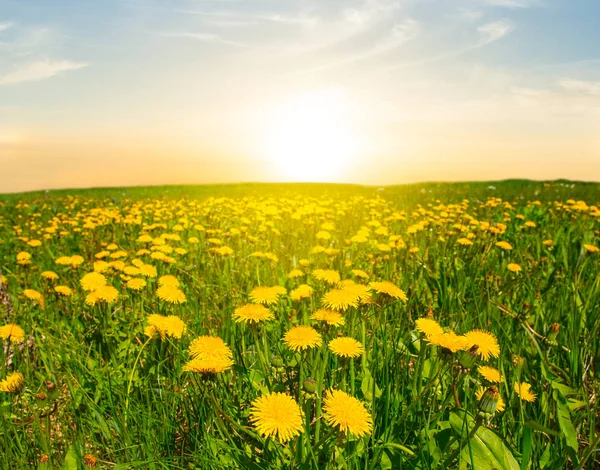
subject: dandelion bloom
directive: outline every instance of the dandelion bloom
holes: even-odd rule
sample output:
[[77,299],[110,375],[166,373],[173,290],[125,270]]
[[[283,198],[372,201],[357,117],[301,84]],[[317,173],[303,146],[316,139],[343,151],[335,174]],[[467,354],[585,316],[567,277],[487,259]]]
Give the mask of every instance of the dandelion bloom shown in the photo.
[[511,244],[505,241],[500,241],[495,244],[495,245],[500,248],[504,250],[512,250],[513,248]]
[[191,360],[183,366],[182,370],[185,372],[190,372],[206,374],[215,374],[223,372],[231,368],[233,364],[233,360],[225,357],[199,357]]
[[136,291],[140,290],[146,286],[146,282],[144,279],[140,278],[132,278],[134,279],[130,279],[125,286],[129,289],[136,290]]
[[597,246],[590,244],[584,244],[583,247],[590,253],[596,252],[600,251],[600,247],[599,249]]
[[468,238],[461,238],[457,240],[458,244],[465,246],[473,245],[473,242]]
[[293,270],[288,273],[288,278],[295,278],[303,276],[305,274],[299,269],[291,269]]
[[252,402],[250,414],[250,420],[261,436],[277,438],[282,444],[300,434],[303,428],[303,421],[300,407],[296,401],[290,396],[283,393],[274,392],[261,396]]
[[19,343],[23,341],[25,334],[23,329],[17,325],[12,323],[0,327],[0,338],[7,340],[13,343]]
[[324,281],[332,285],[337,284],[340,280],[340,275],[337,271],[333,270],[316,269],[312,272],[316,279]]
[[302,284],[295,289],[290,292],[290,297],[295,301],[299,301],[303,299],[308,298],[312,295],[313,289],[312,287],[306,284]]
[[391,297],[405,301],[409,300],[405,292],[394,284],[390,282],[386,281],[380,282],[371,282],[370,285],[376,292],[381,294],[385,294]]
[[489,332],[480,330],[472,330],[464,335],[467,342],[466,349],[470,349],[475,346],[477,346],[477,353],[486,361],[490,356],[494,357],[498,357],[500,350],[499,345],[495,336],[495,335]]
[[186,324],[178,317],[173,315],[165,316],[157,314],[152,314],[148,316],[148,325],[143,332],[148,336],[153,336],[158,333],[163,341],[167,335],[177,339],[181,338],[186,329]]
[[23,389],[24,385],[24,379],[23,375],[19,372],[15,372],[7,376],[8,377],[0,382],[0,391],[10,393],[19,393]]
[[479,366],[478,369],[479,374],[483,376],[487,380],[490,382],[498,383],[502,380],[500,372],[496,369],[492,367],[486,366]]
[[351,273],[357,277],[365,279],[366,279],[370,276],[364,271],[359,269],[354,269],[350,271],[352,272]]
[[45,271],[41,273],[41,276],[46,279],[53,280],[58,279],[59,276],[54,272],[52,271]]
[[161,276],[158,280],[158,285],[161,286],[175,287],[179,287],[180,284],[176,277],[172,275],[163,275],[165,276]]
[[507,269],[513,272],[518,272],[522,271],[522,269],[520,265],[516,263],[510,263],[507,265]]
[[452,332],[437,334],[431,336],[427,338],[430,343],[441,347],[449,350],[454,353],[460,350],[465,350],[469,349],[467,346],[467,342],[465,337]]
[[361,302],[367,300],[371,299],[371,287],[361,284],[359,284],[352,280],[346,280],[339,283],[339,287],[343,290],[356,294]]
[[155,267],[151,265],[147,264],[143,264],[142,266],[139,266],[141,276],[153,278],[157,276],[157,271]]
[[92,272],[85,275],[81,278],[80,283],[84,291],[94,291],[103,286],[106,285],[107,281],[105,276],[97,272]]
[[436,335],[443,334],[443,329],[438,323],[438,322],[430,318],[420,318],[415,321],[416,328],[419,332],[423,333],[428,337]]
[[273,313],[271,311],[261,304],[248,304],[243,306],[236,308],[234,313],[231,317],[237,322],[254,323],[258,323],[262,321],[272,320],[275,318]]
[[518,396],[523,400],[529,402],[533,402],[536,400],[536,396],[531,390],[531,384],[524,382],[516,382],[514,385],[514,389]]
[[372,418],[362,402],[340,390],[329,390],[324,398],[323,406],[324,416],[329,425],[334,426],[339,426],[339,430],[343,432],[348,432],[353,435],[359,437],[366,434],[371,434],[373,425]]
[[64,296],[71,296],[73,292],[72,289],[67,286],[61,285],[54,287],[55,292]]
[[328,292],[323,296],[322,301],[323,305],[328,308],[340,311],[344,311],[351,307],[357,307],[359,303],[360,299],[359,295],[351,291],[343,289],[335,289]]
[[329,349],[336,355],[342,357],[347,357],[352,358],[360,356],[364,351],[363,344],[353,338],[349,337],[339,337],[330,341],[328,345]]
[[39,305],[43,307],[44,303],[44,300],[41,293],[33,289],[25,289],[24,288],[23,293],[28,299],[33,300],[39,303]]
[[264,304],[269,305],[277,303],[279,296],[286,293],[286,289],[279,286],[268,287],[260,286],[253,289],[250,294],[250,299],[255,303]]
[[164,301],[174,304],[180,304],[186,302],[186,296],[179,288],[170,286],[162,286],[157,289],[156,293],[159,298]]
[[[501,412],[505,410],[505,403],[501,396],[501,395],[498,394],[497,399],[497,403],[495,409],[495,411]],[[476,397],[479,402],[482,398],[487,389],[483,387],[480,387],[476,392]]]
[[83,462],[85,467],[94,468],[97,466],[97,461],[96,457],[90,454],[85,454],[83,458]]
[[219,358],[232,359],[233,355],[231,350],[223,340],[220,337],[204,335],[194,339],[189,346],[188,350],[192,358]]
[[98,299],[104,301],[108,303],[114,303],[118,298],[119,294],[118,290],[114,287],[109,285],[105,285],[100,287],[94,291]]
[[345,321],[343,317],[339,312],[331,310],[323,309],[319,309],[310,316],[310,319],[314,320],[323,321],[329,325],[336,326],[340,326],[345,324]]
[[291,349],[295,351],[302,350],[322,345],[321,335],[313,328],[309,326],[296,326],[287,331],[284,337],[284,341],[288,346]]
[[543,245],[549,247],[553,246],[553,242],[554,243],[552,239],[548,239],[543,241]]
[[88,306],[94,306],[100,299],[96,292],[97,291],[93,291],[86,295],[85,302]]

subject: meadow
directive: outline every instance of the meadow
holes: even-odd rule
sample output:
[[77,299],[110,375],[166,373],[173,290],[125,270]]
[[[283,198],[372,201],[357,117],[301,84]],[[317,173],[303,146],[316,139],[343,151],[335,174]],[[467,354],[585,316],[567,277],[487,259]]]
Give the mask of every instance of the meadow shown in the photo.
[[338,185],[232,185],[97,189],[0,195],[0,469],[365,469],[500,469],[600,469],[600,183],[508,181],[488,183],[424,184],[381,188]]

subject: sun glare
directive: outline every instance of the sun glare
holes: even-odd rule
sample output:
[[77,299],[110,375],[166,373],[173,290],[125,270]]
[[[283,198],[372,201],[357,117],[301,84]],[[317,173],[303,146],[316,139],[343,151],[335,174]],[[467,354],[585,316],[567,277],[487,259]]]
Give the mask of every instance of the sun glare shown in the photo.
[[267,158],[275,164],[277,172],[281,177],[295,181],[317,182],[322,181],[339,181],[343,179],[344,172],[356,156],[358,149],[358,140],[351,124],[351,109],[346,95],[340,90],[330,89],[295,95],[279,103],[273,110],[267,137]]

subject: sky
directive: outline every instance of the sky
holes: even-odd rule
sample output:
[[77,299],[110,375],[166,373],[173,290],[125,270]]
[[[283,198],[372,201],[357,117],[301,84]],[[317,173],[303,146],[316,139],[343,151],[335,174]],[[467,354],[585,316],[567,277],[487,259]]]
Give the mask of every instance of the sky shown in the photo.
[[600,182],[600,0],[0,0],[0,193],[55,188],[164,184],[192,184],[252,181],[325,181],[383,185],[422,181],[493,180],[516,177],[539,179],[565,178]]

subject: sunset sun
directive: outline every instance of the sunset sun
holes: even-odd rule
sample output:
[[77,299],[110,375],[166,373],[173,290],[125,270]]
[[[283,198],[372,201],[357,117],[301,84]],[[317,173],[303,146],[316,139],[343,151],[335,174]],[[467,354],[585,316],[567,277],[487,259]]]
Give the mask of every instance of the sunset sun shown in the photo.
[[352,130],[351,111],[346,95],[338,89],[329,89],[294,95],[277,103],[272,110],[266,138],[266,152],[268,160],[274,164],[276,172],[283,178],[295,181],[325,181],[340,180],[348,166],[356,157],[359,147],[359,140]]

